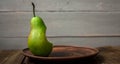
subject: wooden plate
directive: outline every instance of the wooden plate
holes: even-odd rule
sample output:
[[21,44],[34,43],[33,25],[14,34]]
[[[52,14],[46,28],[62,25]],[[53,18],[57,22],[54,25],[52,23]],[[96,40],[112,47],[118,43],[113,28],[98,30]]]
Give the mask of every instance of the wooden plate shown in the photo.
[[57,45],[55,46],[54,46],[52,51],[51,54],[47,57],[36,56],[32,54],[28,48],[23,49],[22,51],[23,55],[28,56],[26,57],[31,58],[37,60],[52,61],[64,61],[68,60],[66,61],[81,59],[92,58],[96,56],[99,52],[96,48],[84,47],[73,46],[61,45]]

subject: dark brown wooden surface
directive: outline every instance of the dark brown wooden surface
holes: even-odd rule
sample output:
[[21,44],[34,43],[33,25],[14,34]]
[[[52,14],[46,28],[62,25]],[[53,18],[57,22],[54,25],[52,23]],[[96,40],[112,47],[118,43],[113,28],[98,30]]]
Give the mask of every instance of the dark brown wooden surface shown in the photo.
[[[82,64],[80,63],[85,64],[120,64],[120,60],[119,62],[120,56],[120,46],[106,46],[102,47],[98,47],[98,48],[100,52],[95,58],[81,61],[73,62],[75,63],[69,62],[69,64],[75,64],[73,63],[78,64]],[[21,62],[24,62],[22,64],[36,64],[43,63],[44,64],[44,62],[37,62],[39,61],[35,62],[37,63],[33,62],[33,60],[31,61],[30,59],[30,62],[26,56],[26,58],[21,54],[21,50],[0,50],[0,64],[21,64]]]

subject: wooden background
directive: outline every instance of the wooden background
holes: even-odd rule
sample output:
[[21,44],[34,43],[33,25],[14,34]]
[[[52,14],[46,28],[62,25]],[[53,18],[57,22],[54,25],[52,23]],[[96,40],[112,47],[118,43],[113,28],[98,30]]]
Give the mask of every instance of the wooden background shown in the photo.
[[35,3],[36,7],[36,15],[37,15],[43,18],[44,21],[47,26],[47,34],[48,38],[53,44],[58,45],[56,44],[67,45],[86,46],[91,46],[95,47],[109,45],[120,45],[120,0],[1,0],[0,3],[0,49],[21,49],[27,47],[27,37],[29,33],[30,29],[30,20],[32,17],[32,8],[31,1],[33,1]]

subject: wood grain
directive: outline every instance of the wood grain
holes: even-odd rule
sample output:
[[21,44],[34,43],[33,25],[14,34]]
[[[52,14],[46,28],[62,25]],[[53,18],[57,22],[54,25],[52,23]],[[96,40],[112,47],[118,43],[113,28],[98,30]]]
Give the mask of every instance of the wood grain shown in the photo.
[[[119,64],[120,63],[119,58],[120,60],[120,46],[101,46],[103,47],[98,47],[96,48],[100,51],[98,55],[94,58],[87,60],[79,61],[75,63],[77,64],[81,63],[84,64],[82,63],[87,64]],[[21,50],[0,50],[1,51],[3,52],[0,52],[0,64],[2,61],[2,64],[11,64],[9,63],[14,64],[21,64],[21,61],[22,63],[25,64],[35,64],[35,63],[28,60],[28,58],[27,58],[24,59],[24,56],[21,54]],[[43,62],[39,62],[43,64],[45,63]],[[73,64],[71,61],[69,64]],[[23,62],[22,62],[23,59],[25,60]],[[4,59],[7,58],[7,60]],[[37,62],[36,64],[38,64]]]
[[21,50],[2,50],[4,51],[0,52],[0,64],[21,64],[22,60],[24,57],[21,53]]
[[87,46],[87,45],[91,46],[95,46],[95,47],[99,46],[110,45],[120,45],[120,38],[119,40],[120,34],[120,10],[120,0],[33,0],[1,0],[0,3],[0,49],[17,49],[27,47],[26,41],[27,43],[27,37],[30,31],[30,20],[32,17],[32,8],[31,1],[33,1],[36,5],[36,11],[38,16],[42,17],[44,21],[47,26],[47,36],[51,38],[49,38],[54,44],[75,45]]
[[14,12],[19,11],[25,11],[29,12],[27,11],[32,11],[31,1],[33,1],[36,5],[36,9],[37,11],[46,12],[58,12],[62,11],[60,12],[66,12],[64,11],[69,12],[81,12],[79,11],[86,12],[109,12],[107,11],[112,12],[116,12],[120,11],[120,6],[119,2],[120,2],[119,0],[34,0],[36,1],[32,0],[12,0],[8,1],[6,0],[2,0],[0,3],[0,11],[10,11]]
[[[115,46],[120,45],[120,37],[93,37],[85,38],[81,38],[75,37],[77,38],[73,37],[75,38],[64,37],[66,38],[61,37],[63,38],[49,38],[47,39],[55,45],[72,45],[79,46],[83,46],[87,47],[85,46],[94,47],[107,46],[108,45]],[[0,38],[0,50],[1,50],[10,49],[8,50],[13,49],[20,49],[27,48],[27,38]]]
[[[92,12],[94,13],[89,13],[83,12],[85,13],[77,12],[52,12],[54,13],[48,12],[38,12],[37,15],[42,17],[47,26],[47,36],[77,36],[88,35],[103,34],[107,35],[114,34],[120,34],[120,28],[119,30],[120,25],[120,21],[119,23],[120,17],[119,19],[120,13],[103,13],[105,12],[98,13]],[[0,37],[11,37],[20,36],[25,37],[29,34],[30,28],[30,20],[32,17],[32,13],[30,12],[13,12],[9,13],[0,13]]]

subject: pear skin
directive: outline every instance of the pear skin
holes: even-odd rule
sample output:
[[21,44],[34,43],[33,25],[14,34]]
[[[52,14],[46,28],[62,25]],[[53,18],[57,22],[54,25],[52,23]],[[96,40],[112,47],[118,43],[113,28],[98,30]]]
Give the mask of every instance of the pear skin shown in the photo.
[[31,52],[35,55],[40,56],[47,56],[51,53],[53,46],[53,44],[47,40],[46,34],[46,30],[47,28],[44,22],[41,17],[37,16],[35,16],[35,11],[34,7],[35,9],[34,3],[32,3],[33,7],[34,12],[33,10],[34,17],[31,19],[30,26],[31,26],[30,29],[31,27],[30,32],[28,38],[28,47]]

